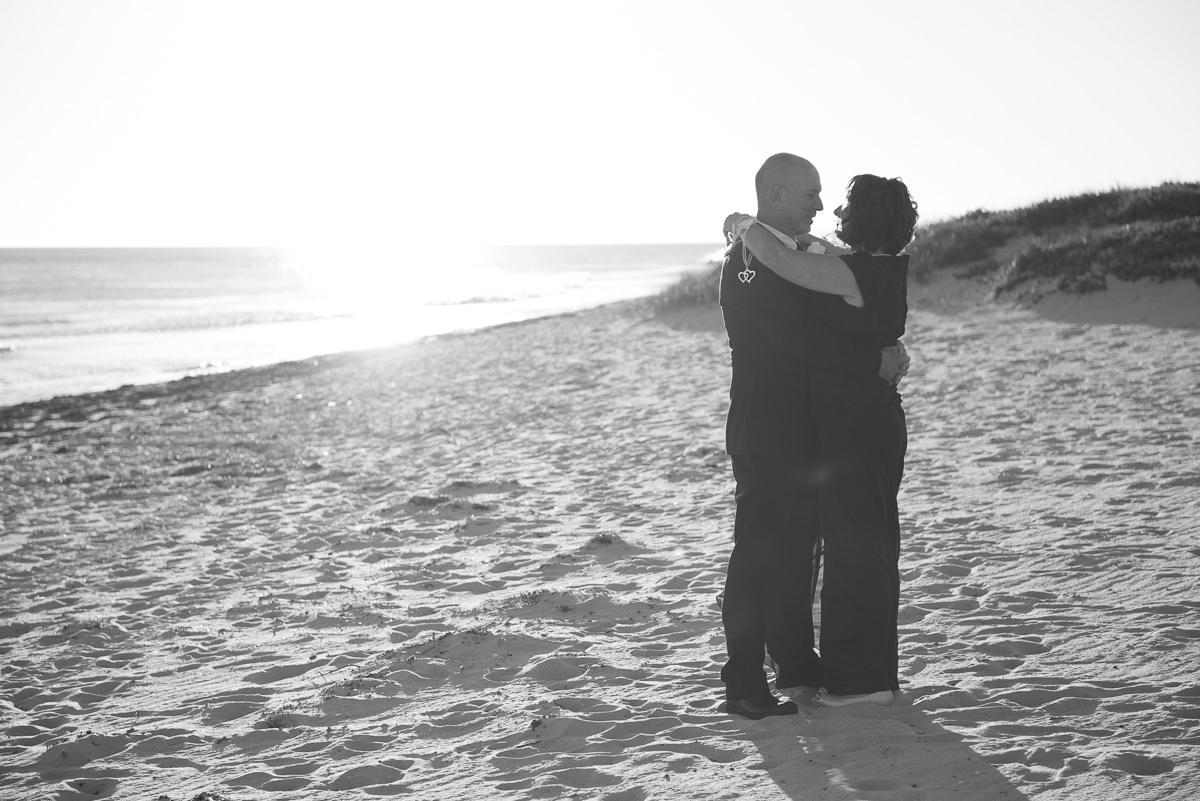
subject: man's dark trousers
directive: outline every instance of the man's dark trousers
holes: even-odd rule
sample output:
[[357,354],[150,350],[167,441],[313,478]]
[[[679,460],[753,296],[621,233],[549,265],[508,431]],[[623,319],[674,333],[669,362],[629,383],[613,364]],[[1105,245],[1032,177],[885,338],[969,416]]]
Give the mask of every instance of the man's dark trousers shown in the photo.
[[772,455],[744,454],[731,456],[736,485],[735,542],[727,570],[722,613],[729,659],[721,672],[728,701],[765,695],[769,692],[764,666],[763,644],[780,668],[776,687],[822,686],[820,661],[815,652],[812,615],[813,563],[819,528],[816,488],[820,478],[811,463]]

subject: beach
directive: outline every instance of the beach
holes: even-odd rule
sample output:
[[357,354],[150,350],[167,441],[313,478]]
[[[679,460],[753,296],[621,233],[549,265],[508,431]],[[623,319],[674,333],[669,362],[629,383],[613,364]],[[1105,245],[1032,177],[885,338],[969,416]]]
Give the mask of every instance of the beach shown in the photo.
[[1200,483],[1200,290],[1193,281],[1134,287],[1121,305],[1102,294],[1030,309],[987,302],[971,284],[948,279],[914,291],[906,341],[914,363],[902,386],[910,438],[902,495],[901,695],[896,705],[829,709],[802,703],[800,714],[754,722],[723,713],[719,670],[725,658],[717,596],[731,545],[734,482],[723,447],[730,357],[716,308],[664,311],[640,300],[402,345],[0,408],[0,798],[221,800],[398,796],[420,799],[766,799],[1182,801],[1200,792]]

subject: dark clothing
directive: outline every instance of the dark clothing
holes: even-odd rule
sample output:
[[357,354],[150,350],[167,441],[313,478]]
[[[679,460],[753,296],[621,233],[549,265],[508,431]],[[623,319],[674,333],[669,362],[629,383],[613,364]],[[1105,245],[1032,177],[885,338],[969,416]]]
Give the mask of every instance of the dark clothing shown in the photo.
[[728,567],[721,610],[729,659],[721,671],[728,701],[754,697],[768,693],[764,662],[764,645],[779,666],[778,687],[822,686],[821,663],[815,652],[812,606],[814,553],[818,540],[818,507],[810,477],[795,474],[799,459],[745,453],[731,457],[736,484],[735,543]]
[[831,482],[819,497],[820,534],[823,540],[824,574],[821,595],[820,656],[827,690],[840,696],[898,689],[898,627],[900,533],[897,504],[906,447],[905,415],[899,402],[851,409],[814,404],[821,453],[829,456]]
[[877,383],[881,349],[834,333],[811,314],[810,308],[819,297],[780,278],[755,259],[745,267],[740,242],[730,250],[722,270],[720,290],[721,307],[731,349],[732,373],[726,447],[732,458],[736,485],[735,543],[728,567],[722,613],[729,659],[722,672],[728,700],[754,697],[768,692],[763,663],[764,644],[780,667],[777,686],[821,685],[820,662],[814,650],[811,601],[813,551],[819,537],[816,489],[822,484],[817,434],[810,408],[810,364],[850,386],[868,386],[873,378]]
[[728,253],[721,273],[720,303],[731,350],[732,375],[725,447],[730,455],[751,453],[777,454],[796,449],[811,454],[813,437],[808,416],[809,364],[853,382],[866,382],[877,378],[881,355],[880,350],[836,334],[812,316],[811,306],[822,297],[783,280],[755,259],[744,268],[740,241]]
[[[902,476],[908,436],[899,394],[881,379],[865,380],[824,370],[813,371],[811,408],[816,427],[822,465],[828,472],[828,483],[819,494],[820,530],[823,541],[825,577],[821,597],[820,655],[827,689],[838,696],[898,689],[899,529],[897,496]],[[855,254],[842,258],[854,274],[865,303],[860,310],[829,294],[815,299],[809,310],[813,317],[860,342],[880,348],[894,343],[903,333],[907,311],[906,280],[908,257]]]
[[[863,308],[851,307],[840,296],[809,292],[808,314],[841,338],[848,337],[878,354],[879,350],[895,343],[904,335],[907,313],[907,274],[908,256],[893,256],[856,253],[841,258],[854,275],[864,302]],[[838,402],[849,402],[855,405],[898,402],[899,394],[874,372],[868,375],[857,372],[830,370],[824,364],[813,364],[820,369],[814,373],[814,386],[819,386],[820,395]]]

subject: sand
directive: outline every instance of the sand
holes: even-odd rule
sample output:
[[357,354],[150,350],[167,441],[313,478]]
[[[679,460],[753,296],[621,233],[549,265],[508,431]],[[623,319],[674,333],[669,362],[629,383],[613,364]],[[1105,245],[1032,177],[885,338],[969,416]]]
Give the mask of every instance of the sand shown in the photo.
[[[1200,791],[1200,358],[1198,318],[1105,321],[1100,297],[1056,313],[982,303],[968,288],[923,289],[906,338],[915,363],[904,387],[911,434],[902,512],[901,702],[894,707],[802,708],[799,715],[753,722],[724,714],[718,670],[725,657],[716,596],[731,542],[732,478],[722,448],[728,374],[727,342],[712,310],[658,316],[633,303],[376,351],[0,409],[0,799],[336,799],[393,795],[421,799],[1064,799],[1187,800]],[[1181,284],[1147,293],[1195,300]]]

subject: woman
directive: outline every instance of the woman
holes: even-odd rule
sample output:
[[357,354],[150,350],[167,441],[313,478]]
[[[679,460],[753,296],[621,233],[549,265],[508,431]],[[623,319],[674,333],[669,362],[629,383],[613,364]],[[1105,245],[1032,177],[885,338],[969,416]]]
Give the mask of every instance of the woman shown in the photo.
[[[812,369],[812,405],[825,480],[820,493],[820,523],[824,546],[825,576],[821,596],[820,656],[826,683],[816,700],[825,706],[840,706],[859,702],[891,703],[898,688],[899,529],[897,500],[908,436],[899,392],[881,379],[866,379],[830,370]],[[896,343],[904,331],[907,310],[906,283],[908,256],[898,254],[911,241],[918,214],[903,182],[865,174],[850,180],[845,203],[834,212],[840,219],[838,237],[853,250],[839,256],[790,249],[753,218],[736,214],[726,219],[726,230],[763,264],[788,281],[821,294],[812,303],[812,315],[834,331],[879,348]]]

